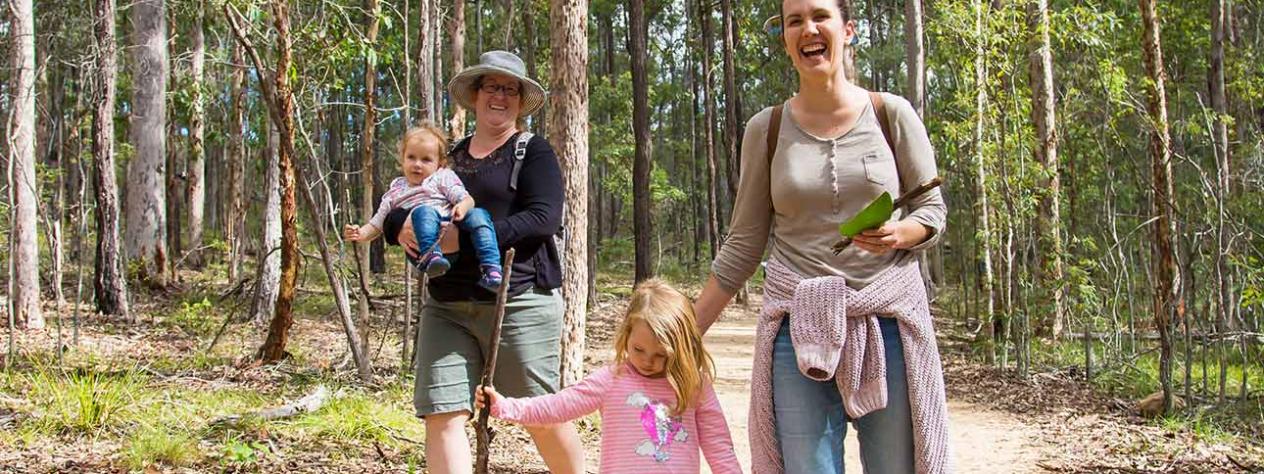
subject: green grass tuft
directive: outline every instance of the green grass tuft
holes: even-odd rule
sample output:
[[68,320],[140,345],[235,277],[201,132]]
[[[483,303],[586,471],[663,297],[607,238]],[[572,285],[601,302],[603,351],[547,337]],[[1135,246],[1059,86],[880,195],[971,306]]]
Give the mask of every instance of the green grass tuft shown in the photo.
[[66,432],[96,435],[105,429],[121,425],[129,421],[127,415],[137,406],[143,405],[141,398],[148,379],[134,370],[111,373],[82,369],[65,372],[56,371],[52,369],[41,369],[29,376],[30,399],[39,406],[44,415],[35,420],[43,430],[60,433]]
[[131,469],[140,470],[156,463],[160,463],[175,467],[191,466],[198,463],[202,456],[196,439],[186,432],[174,431],[163,428],[145,427],[137,431],[130,436],[123,451],[123,456],[127,464]]

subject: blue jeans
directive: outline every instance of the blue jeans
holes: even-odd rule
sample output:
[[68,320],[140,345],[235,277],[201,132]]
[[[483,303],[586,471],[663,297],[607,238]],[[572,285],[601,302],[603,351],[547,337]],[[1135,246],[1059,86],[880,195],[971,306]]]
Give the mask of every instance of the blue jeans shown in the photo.
[[[501,263],[498,242],[490,215],[484,208],[473,208],[465,216],[463,220],[457,223],[458,228],[470,237],[481,265],[488,265],[500,269]],[[423,259],[428,250],[436,244],[442,222],[449,220],[440,215],[439,211],[432,207],[424,205],[418,205],[411,211],[412,225]]]
[[783,322],[775,340],[772,366],[774,411],[776,419],[776,431],[786,474],[823,474],[844,472],[843,448],[848,421],[854,422],[858,431],[861,458],[865,473],[911,473],[915,471],[912,423],[909,405],[905,360],[897,320],[890,318],[879,318],[884,345],[888,399],[887,407],[854,420],[847,416],[835,380],[820,382],[807,378],[799,371],[789,329],[789,315]]

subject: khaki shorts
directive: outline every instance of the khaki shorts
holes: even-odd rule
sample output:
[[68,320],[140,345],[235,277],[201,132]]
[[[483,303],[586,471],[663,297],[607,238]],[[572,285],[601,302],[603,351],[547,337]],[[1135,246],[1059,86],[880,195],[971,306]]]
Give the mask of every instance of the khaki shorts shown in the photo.
[[[495,318],[495,304],[476,302],[440,302],[432,299],[427,301],[418,326],[414,396],[414,406],[417,416],[472,410],[473,393],[481,378]],[[557,392],[560,382],[560,343],[564,305],[559,292],[546,290],[531,290],[507,300],[494,383],[500,393],[509,397],[529,397]]]

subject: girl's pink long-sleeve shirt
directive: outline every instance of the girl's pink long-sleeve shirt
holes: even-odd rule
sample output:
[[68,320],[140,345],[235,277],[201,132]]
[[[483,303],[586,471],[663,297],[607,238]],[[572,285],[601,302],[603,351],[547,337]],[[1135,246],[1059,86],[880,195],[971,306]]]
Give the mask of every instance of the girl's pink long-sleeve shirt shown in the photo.
[[526,398],[507,398],[491,407],[491,415],[497,418],[529,425],[546,425],[571,421],[597,410],[601,413],[601,473],[698,473],[700,468],[700,451],[715,474],[741,473],[727,424],[711,383],[704,382],[699,400],[680,416],[671,416],[676,401],[675,392],[666,378],[651,378],[640,375],[631,365],[621,368],[607,366],[589,375],[580,382],[555,394]]

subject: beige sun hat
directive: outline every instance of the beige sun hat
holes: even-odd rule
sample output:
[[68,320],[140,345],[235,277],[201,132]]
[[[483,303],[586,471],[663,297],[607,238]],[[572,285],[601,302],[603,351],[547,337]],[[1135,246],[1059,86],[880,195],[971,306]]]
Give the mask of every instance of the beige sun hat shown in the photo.
[[500,50],[484,52],[479,59],[479,63],[466,68],[452,78],[447,87],[450,97],[461,106],[471,110],[475,108],[475,85],[481,76],[491,73],[503,74],[518,79],[522,85],[520,92],[521,103],[519,117],[530,115],[543,106],[546,92],[540,84],[527,76],[524,61],[513,53]]

